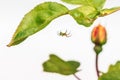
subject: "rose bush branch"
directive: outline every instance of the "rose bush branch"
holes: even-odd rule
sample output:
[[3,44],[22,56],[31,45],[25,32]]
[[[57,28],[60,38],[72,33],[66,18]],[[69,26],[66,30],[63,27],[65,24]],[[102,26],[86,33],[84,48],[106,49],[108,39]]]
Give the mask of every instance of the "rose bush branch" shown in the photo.
[[100,25],[98,25],[92,30],[91,39],[92,41],[95,45],[94,50],[96,53],[96,61],[95,59],[96,63],[95,61],[96,67],[96,71],[98,78],[100,77],[99,72],[100,74],[99,70],[98,66],[99,67],[98,63],[99,65],[98,61],[100,52],[102,51],[102,46],[106,43],[107,39],[107,34],[106,30],[103,26],[99,24]]
[[[38,5],[25,15],[18,26],[18,27],[13,35],[13,36],[9,44],[7,45],[8,47],[20,44],[22,42],[32,35],[47,27],[47,25],[55,19],[59,17],[64,15],[68,15],[72,16],[75,21],[80,25],[82,25],[86,27],[90,27],[94,22],[97,18],[106,16],[107,15],[111,14],[119,10],[120,10],[120,7],[115,7],[107,9],[108,8],[103,8],[106,1],[107,0],[60,0],[69,4],[79,5],[79,6],[71,10],[70,10],[65,6],[62,4],[55,2],[48,2],[42,3]],[[119,78],[120,72],[120,62],[118,62],[114,65],[111,65],[108,72],[103,74],[101,77],[99,74],[99,67],[98,63],[99,55],[102,50],[102,46],[106,43],[107,38],[106,29],[101,25],[99,25],[93,29],[91,37],[92,42],[95,44],[94,50],[96,53],[96,72],[99,80],[120,80],[120,76]],[[51,56],[50,54],[50,59],[47,61],[43,63],[43,65],[44,71],[48,72],[57,73],[64,75],[73,75],[77,78],[76,79],[80,80],[78,76],[74,75],[74,74],[79,71],[77,69],[80,65],[80,63],[75,61],[65,61],[56,56],[57,55],[52,54]]]
[[105,5],[106,0],[62,0],[62,1],[67,3],[70,4],[80,5],[80,6],[75,8],[75,9],[70,10],[65,6],[62,4],[55,2],[48,2],[42,3],[38,5],[25,15],[24,18],[23,18],[18,26],[18,27],[13,35],[13,36],[9,44],[7,45],[8,47],[20,44],[22,42],[32,35],[43,29],[48,25],[49,25],[50,22],[59,17],[65,15],[69,15],[73,17],[73,18],[77,23],[86,27],[90,27],[97,18],[102,17],[103,17],[119,10],[120,10],[120,7],[108,8],[110,9],[104,8],[103,10],[104,3]]

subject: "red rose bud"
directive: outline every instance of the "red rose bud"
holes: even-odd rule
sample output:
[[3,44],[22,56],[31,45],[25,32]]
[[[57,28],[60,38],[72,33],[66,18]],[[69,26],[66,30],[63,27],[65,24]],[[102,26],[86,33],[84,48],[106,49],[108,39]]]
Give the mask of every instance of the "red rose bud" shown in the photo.
[[95,45],[97,45],[101,46],[106,43],[107,37],[106,30],[103,26],[99,24],[99,25],[94,28],[91,35],[91,39],[94,44],[95,42]]

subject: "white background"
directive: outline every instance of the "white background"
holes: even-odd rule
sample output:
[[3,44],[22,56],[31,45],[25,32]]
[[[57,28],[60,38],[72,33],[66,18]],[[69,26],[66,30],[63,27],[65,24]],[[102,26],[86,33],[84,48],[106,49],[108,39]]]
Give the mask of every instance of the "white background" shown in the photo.
[[[75,60],[81,62],[81,66],[78,68],[82,70],[76,74],[83,80],[97,80],[97,78],[95,70],[95,54],[93,50],[93,48],[94,44],[91,42],[90,38],[93,27],[100,23],[101,24],[105,25],[106,29],[107,29],[108,39],[107,43],[103,46],[103,50],[99,58],[99,69],[104,72],[106,72],[110,64],[115,64],[116,61],[120,60],[120,11],[117,12],[105,17],[97,19],[91,27],[87,28],[83,26],[77,24],[71,16],[67,15],[58,18],[51,22],[46,28],[39,32],[33,35],[27,39],[22,43],[16,46],[10,47],[5,46],[10,42],[12,36],[18,25],[22,19],[24,15],[28,12],[38,4],[49,0],[1,0],[0,3],[0,80],[76,80],[73,75],[69,76],[64,76],[59,74],[43,72],[42,63],[48,59],[49,54],[54,53],[65,60]],[[107,0],[105,7],[108,8],[116,6],[120,6],[120,0]],[[64,31],[66,30],[71,33],[72,36],[68,38],[59,36],[56,34],[60,31]],[[70,9],[71,9],[77,6],[72,6],[64,3],[59,0],[50,0],[62,3],[68,7]]]

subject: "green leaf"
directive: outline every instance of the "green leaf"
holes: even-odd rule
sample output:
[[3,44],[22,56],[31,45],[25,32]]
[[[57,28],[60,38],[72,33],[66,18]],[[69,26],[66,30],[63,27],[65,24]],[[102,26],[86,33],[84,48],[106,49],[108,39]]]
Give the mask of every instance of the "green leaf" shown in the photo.
[[94,7],[88,6],[82,6],[80,7],[72,10],[68,13],[76,20],[77,23],[85,26],[88,27],[91,25],[92,25],[92,24],[99,14],[99,13]]
[[75,69],[79,67],[80,65],[80,63],[75,61],[67,61],[67,63],[68,63]]
[[102,9],[106,0],[61,0],[64,2],[71,4],[78,4],[87,6],[91,6],[97,9],[98,10]]
[[61,0],[64,2],[71,4],[75,4],[84,5],[88,5],[86,1],[87,0]]
[[68,9],[64,6],[58,3],[54,2],[46,2],[38,5],[24,16],[23,20],[22,20],[13,36],[11,42],[7,45],[10,46],[16,45],[20,43],[30,36],[41,30],[47,26],[52,20],[58,17],[68,13]]
[[115,65],[111,65],[109,68],[108,72],[107,73],[103,73],[103,75],[99,77],[99,80],[120,80],[120,61],[118,61]]
[[115,7],[108,9],[104,9],[100,11],[100,17],[102,17],[113,13],[120,10],[120,7]]
[[97,10],[101,10],[103,7],[106,1],[107,0],[88,0],[90,5],[92,6],[93,4],[93,8],[94,6]]
[[44,71],[48,72],[57,73],[64,75],[69,75],[74,74],[79,71],[77,69],[80,65],[80,63],[75,61],[65,61],[53,54],[51,54],[50,57],[50,59],[43,63],[43,65]]

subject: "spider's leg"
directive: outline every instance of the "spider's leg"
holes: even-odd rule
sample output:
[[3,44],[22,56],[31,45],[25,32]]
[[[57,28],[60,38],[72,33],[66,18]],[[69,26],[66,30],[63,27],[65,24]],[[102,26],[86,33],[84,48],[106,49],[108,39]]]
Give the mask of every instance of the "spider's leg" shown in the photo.
[[66,37],[71,37],[73,35],[67,34]]
[[68,33],[66,34],[69,35],[72,33],[70,32]]
[[64,32],[67,33],[67,30]]
[[67,34],[69,38],[71,36],[71,32],[70,32],[68,33]]

